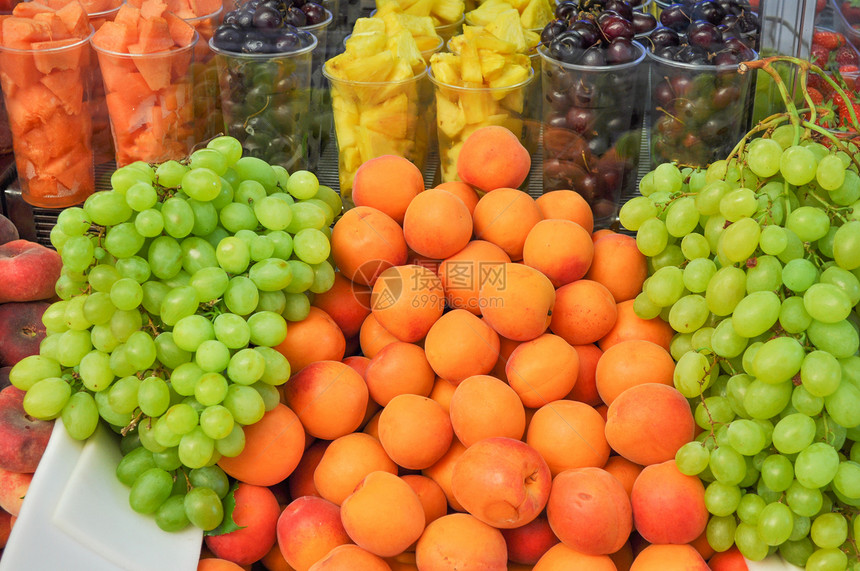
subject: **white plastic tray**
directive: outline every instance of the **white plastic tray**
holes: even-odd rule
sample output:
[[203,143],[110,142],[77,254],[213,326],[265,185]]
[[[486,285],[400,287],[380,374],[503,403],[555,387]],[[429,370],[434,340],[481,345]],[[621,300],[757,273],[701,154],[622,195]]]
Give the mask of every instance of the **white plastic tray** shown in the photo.
[[9,571],[60,569],[74,571],[194,571],[198,564],[203,532],[192,526],[178,533],[167,533],[158,528],[153,518],[136,513],[128,506],[128,489],[116,478],[115,469],[121,457],[116,437],[109,429],[101,425],[89,440],[81,442],[70,437],[58,418],[45,453],[33,478],[20,512],[0,561],[0,570]]

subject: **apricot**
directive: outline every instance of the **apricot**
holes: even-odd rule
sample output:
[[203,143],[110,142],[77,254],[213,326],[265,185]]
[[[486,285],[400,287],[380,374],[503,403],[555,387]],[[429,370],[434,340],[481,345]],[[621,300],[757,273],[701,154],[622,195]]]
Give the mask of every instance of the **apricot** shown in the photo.
[[372,313],[366,317],[361,326],[359,336],[359,343],[362,353],[365,357],[372,358],[384,347],[389,344],[399,340],[382,326]]
[[405,265],[388,268],[380,274],[373,287],[371,295],[371,307],[372,313],[383,327],[401,341],[414,342],[423,339],[431,327],[443,313],[445,304],[445,295],[441,281],[435,273],[424,267],[416,265]]
[[315,563],[324,557],[330,550],[339,545],[350,543],[350,539],[345,530],[341,520],[340,507],[323,498],[314,496],[303,496],[295,499],[284,508],[277,521],[277,541],[282,554],[287,563],[297,571],[306,571]]
[[201,558],[198,563],[196,571],[244,571],[245,568],[231,561],[225,559],[214,557],[208,557],[206,558]]
[[368,160],[361,164],[354,175],[352,197],[356,206],[374,207],[388,215],[399,224],[403,223],[405,213],[412,200],[423,192],[425,188],[423,176],[419,168],[407,159],[397,155],[383,155]]
[[499,530],[466,513],[452,513],[439,518],[429,524],[418,541],[415,552],[417,567],[422,571],[449,571],[454,568],[460,571],[507,571],[507,550],[504,538]]
[[287,478],[297,466],[305,449],[306,437],[304,428],[297,414],[287,406],[279,404],[271,410],[265,413],[261,420],[256,423],[242,427],[244,433],[245,445],[241,452],[234,457],[222,456],[217,463],[229,476],[249,484],[263,486],[271,486]]
[[430,392],[429,397],[439,403],[446,412],[450,412],[450,402],[456,387],[456,386],[440,377],[437,377]]
[[354,544],[343,544],[334,548],[320,560],[310,567],[309,571],[341,571],[345,570],[356,571],[390,571],[389,565],[380,557]]
[[673,386],[674,361],[667,350],[649,341],[632,339],[617,343],[605,351],[598,362],[595,372],[596,387],[603,402],[609,405],[626,389],[636,385],[647,383],[658,383]]
[[696,550],[692,546],[684,544],[653,544],[644,548],[636,557],[629,571],[710,571],[709,567]]
[[425,526],[424,513],[422,503],[412,488],[398,476],[382,471],[369,473],[356,488],[354,492],[344,500],[341,506],[341,518],[344,528],[353,542],[370,552],[381,557],[391,557],[405,550],[421,536]]
[[648,273],[646,257],[639,250],[633,237],[625,234],[611,233],[598,238],[594,243],[594,252],[591,265],[585,277],[591,280],[601,283],[609,289],[617,303],[635,298],[641,292],[641,288]]
[[608,555],[617,551],[627,542],[633,526],[631,503],[626,490],[614,476],[601,468],[584,467],[562,471],[554,477],[551,491],[547,505],[547,517],[552,530],[561,541],[578,552],[590,555]]
[[457,173],[461,180],[479,189],[487,192],[504,187],[517,188],[524,182],[531,168],[531,157],[529,152],[514,133],[505,127],[497,125],[489,125],[475,130],[465,139],[460,150],[457,161]]
[[366,285],[353,282],[346,278],[340,271],[336,271],[333,285],[328,291],[316,294],[311,305],[320,308],[328,314],[343,332],[344,337],[348,338],[357,335],[364,320],[370,313],[370,288]]
[[733,546],[727,551],[716,553],[708,559],[708,565],[712,571],[749,571],[745,559],[736,546]]
[[360,426],[364,418],[369,396],[368,387],[361,375],[349,366],[339,361],[317,361],[308,365],[297,373],[282,388],[282,399],[298,416],[307,432],[315,437],[331,440],[354,431]]
[[576,382],[573,388],[565,398],[571,400],[579,401],[594,406],[602,403],[596,385],[596,370],[597,364],[602,355],[602,351],[594,344],[586,344],[584,345],[575,345],[574,348],[577,352],[579,359],[579,369]]
[[425,524],[427,524],[447,514],[447,499],[443,490],[435,481],[428,477],[420,474],[406,474],[400,477],[411,487],[418,497],[421,502],[425,516]]
[[531,521],[518,527],[501,529],[506,542],[509,561],[525,565],[534,565],[549,549],[560,541],[553,531],[545,515],[541,514]]
[[228,560],[240,565],[250,565],[262,558],[276,543],[276,527],[281,511],[274,494],[268,487],[250,485],[240,481],[233,492],[234,504],[232,519],[239,528],[225,534],[204,536],[206,545],[216,557]]
[[419,345],[397,341],[384,346],[371,360],[366,371],[366,381],[370,396],[375,402],[382,406],[387,405],[391,399],[398,395],[408,393],[424,396],[429,395],[434,385],[436,377],[428,361],[424,350]]
[[315,440],[305,451],[300,461],[294,470],[286,480],[289,494],[289,498],[297,498],[303,496],[311,495],[320,496],[319,492],[316,488],[314,481],[314,473],[324,453],[331,441],[325,440]]
[[538,450],[547,462],[554,476],[567,469],[591,466],[596,467],[604,466],[609,456],[610,450],[604,433],[605,423],[599,412],[590,406],[580,402],[562,399],[544,405],[535,411],[528,425],[526,433],[526,442]]
[[467,377],[489,373],[498,359],[499,351],[499,336],[491,327],[478,317],[464,309],[455,309],[442,315],[431,327],[427,333],[424,343],[424,348],[428,362],[438,376],[456,385]]
[[416,196],[407,209],[403,222],[403,231],[408,247],[420,255],[435,259],[443,259],[455,254],[468,244],[472,237],[472,229],[473,225],[471,213],[465,203],[452,193],[437,189],[430,189]]
[[616,452],[635,463],[645,466],[673,459],[678,449],[694,438],[695,424],[690,406],[685,397],[674,387],[656,383],[644,383],[625,390],[614,399],[608,408],[605,429],[606,440]]
[[434,188],[448,192],[460,198],[466,206],[469,211],[471,216],[479,199],[478,194],[472,186],[461,181],[449,181],[438,184]]
[[525,409],[519,396],[507,383],[488,375],[476,375],[467,378],[457,386],[452,395],[449,406],[449,412],[453,429],[458,439],[467,447],[485,438],[503,436],[520,440],[524,434],[526,423]]
[[529,232],[523,245],[523,263],[539,270],[547,276],[556,288],[580,279],[585,275],[592,262],[594,246],[588,231],[578,224],[567,220],[549,219],[538,222]]
[[555,300],[555,291],[549,279],[534,268],[516,263],[504,264],[502,274],[495,279],[486,281],[481,285],[479,297],[484,319],[500,336],[517,341],[529,341],[544,333],[549,324]]
[[536,203],[544,219],[558,219],[567,220],[580,224],[590,235],[594,230],[594,217],[590,206],[583,196],[572,190],[563,189],[544,193],[536,198]]
[[336,322],[322,309],[311,306],[307,316],[303,320],[295,322],[289,320],[287,324],[289,333],[281,343],[273,348],[285,356],[290,364],[291,372],[295,374],[307,365],[316,361],[327,360],[339,361],[344,358],[346,347],[346,341],[343,332]]
[[502,278],[503,264],[511,262],[510,256],[493,243],[482,240],[472,240],[463,249],[442,261],[439,265],[437,273],[444,287],[447,304],[454,309],[464,309],[476,315],[480,315],[483,311],[479,301],[479,293],[481,285],[488,280]]
[[454,466],[457,460],[467,449],[465,445],[455,438],[454,438],[447,452],[435,463],[431,466],[422,470],[421,473],[430,478],[441,487],[446,497],[451,508],[459,512],[466,511],[453,494],[451,483],[452,474]]
[[704,532],[709,516],[704,500],[704,486],[698,477],[681,474],[673,459],[664,462],[644,467],[634,483],[631,495],[631,500],[635,528],[644,539],[651,543],[659,543],[686,544],[695,540]]
[[352,493],[355,488],[367,474],[377,471],[385,471],[397,475],[398,468],[394,461],[388,456],[379,441],[372,436],[361,432],[356,432],[339,437],[332,441],[323,454],[313,474],[313,482],[319,495],[337,505],[341,505],[344,499]]
[[556,298],[549,329],[572,345],[582,345],[596,342],[610,332],[616,322],[618,311],[613,296],[607,288],[598,282],[586,279],[581,279],[562,286],[556,290]]
[[365,206],[359,206],[346,211],[333,227],[331,237],[331,253],[336,266],[347,279],[365,285],[372,286],[383,271],[393,266],[404,264],[407,258],[407,247],[402,230],[397,221],[380,210]]
[[473,212],[474,238],[488,241],[497,245],[514,261],[522,260],[525,241],[530,231],[542,218],[533,198],[528,194],[515,188],[500,188],[488,193],[480,199]]
[[550,548],[535,564],[532,571],[568,571],[581,569],[591,571],[616,571],[616,567],[611,558],[605,555],[589,555],[578,552],[573,548],[561,542]]
[[384,406],[380,415],[378,429],[380,442],[388,456],[400,466],[413,470],[428,468],[441,458],[450,447],[453,436],[453,430],[449,416],[439,403],[427,397],[415,394],[402,394],[394,397]]
[[612,455],[607,461],[603,468],[605,470],[614,476],[619,480],[629,496],[632,492],[632,488],[635,481],[639,474],[643,470],[643,466],[634,463],[620,455]]
[[617,304],[617,317],[613,326],[597,343],[600,348],[605,351],[613,345],[625,340],[634,339],[640,339],[650,341],[669,351],[671,342],[675,333],[669,324],[658,316],[652,319],[643,319],[636,315],[633,309],[633,300],[628,300]]
[[551,402],[564,398],[572,389],[576,383],[579,370],[579,359],[577,351],[562,338],[552,334],[543,334],[536,338],[522,343],[510,354],[505,367],[506,377],[510,385],[519,396],[525,407],[537,408]]

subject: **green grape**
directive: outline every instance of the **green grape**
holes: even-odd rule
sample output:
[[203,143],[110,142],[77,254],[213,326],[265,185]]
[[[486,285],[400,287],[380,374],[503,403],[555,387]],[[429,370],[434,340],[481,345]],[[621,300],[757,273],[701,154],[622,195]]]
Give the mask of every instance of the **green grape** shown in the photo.
[[250,340],[250,328],[246,320],[238,315],[231,313],[222,313],[215,318],[213,322],[213,331],[216,339],[221,342],[230,349],[240,349],[246,346]]
[[208,268],[217,268],[219,265],[216,255],[215,248],[204,239],[199,237],[192,236],[183,240],[181,246],[183,253],[183,268],[187,273],[192,275],[201,269]]
[[178,403],[169,407],[163,416],[163,420],[167,429],[176,434],[181,435],[190,432],[198,423],[198,415],[195,409],[188,404],[182,403]]
[[695,351],[691,351],[682,355],[678,361],[673,374],[673,382],[676,389],[688,398],[694,398],[702,394],[710,385],[717,376],[718,368],[711,366],[706,356]]
[[737,334],[733,326],[731,317],[724,319],[717,324],[711,337],[711,344],[712,348],[717,355],[726,358],[733,358],[741,355],[748,345],[748,339]]
[[848,298],[852,307],[860,303],[860,281],[854,274],[835,265],[832,265],[823,270],[818,278],[820,282],[837,286]]
[[691,259],[683,269],[682,279],[684,287],[691,292],[696,293],[701,293],[706,292],[707,287],[717,270],[715,263],[711,259],[704,257]]
[[672,306],[669,313],[669,322],[674,330],[683,333],[691,333],[701,328],[709,317],[708,307],[704,297],[696,294],[690,294],[682,297],[675,302]]
[[730,222],[735,222],[753,215],[757,208],[757,201],[755,193],[751,189],[742,187],[730,191],[724,194],[720,200],[719,207],[720,214]]
[[197,426],[191,431],[183,435],[179,444],[179,457],[183,465],[193,468],[201,468],[208,465],[215,451],[214,440],[205,434],[201,427]]
[[732,312],[732,321],[735,331],[743,337],[752,338],[762,334],[769,329],[778,319],[781,307],[781,300],[773,291],[757,291],[747,295],[737,303]]
[[281,385],[289,379],[291,372],[290,365],[285,356],[276,350],[269,347],[256,347],[253,349],[263,355],[265,362],[265,367],[264,372],[259,381],[272,385]]
[[757,524],[761,512],[768,503],[760,496],[753,493],[745,493],[741,499],[736,510],[738,517],[742,522],[753,525]]
[[804,332],[809,326],[812,320],[805,308],[802,297],[798,296],[788,297],[782,302],[779,317],[779,324],[787,333],[796,334]]
[[230,435],[234,426],[234,420],[229,410],[225,407],[218,404],[214,404],[204,409],[200,416],[199,424],[202,430],[206,435],[214,440],[219,440]]
[[268,195],[265,187],[257,181],[249,180],[243,180],[235,187],[234,198],[234,202],[240,203],[244,205],[249,205],[255,210],[256,203],[260,202]]
[[266,232],[265,236],[273,242],[274,246],[274,251],[271,257],[281,258],[279,259],[289,260],[292,254],[292,237],[286,232],[279,230],[271,230]]
[[704,498],[706,509],[713,515],[719,517],[724,517],[729,516],[734,513],[741,498],[742,493],[740,488],[735,485],[728,485],[718,481],[714,481],[709,483],[705,489]]
[[264,408],[266,412],[273,410],[280,402],[280,393],[276,387],[262,382],[258,382],[251,385],[251,388],[257,391],[263,400],[264,404]]
[[179,460],[177,447],[171,447],[161,451],[153,453],[153,458],[157,467],[169,471],[173,471],[179,469],[181,466],[181,461]]
[[60,230],[60,228],[56,225],[49,231],[49,239],[50,243],[57,251],[61,251],[66,242],[69,238],[69,235]]
[[779,492],[786,491],[794,479],[794,471],[792,463],[786,456],[779,454],[770,454],[764,460],[760,472],[762,480],[768,488],[774,491]]
[[92,323],[84,314],[84,307],[88,296],[84,294],[70,299],[64,302],[64,312],[63,316],[66,328],[66,330],[73,330],[82,331],[91,327]]
[[846,319],[851,312],[852,306],[850,299],[838,286],[827,283],[814,283],[803,294],[804,307],[813,319],[825,323],[836,323]]
[[111,385],[108,391],[108,401],[112,409],[119,413],[132,413],[138,406],[138,392],[141,380],[134,376],[128,376],[119,379]]
[[634,231],[638,230],[642,222],[657,215],[657,206],[646,196],[637,196],[624,203],[619,211],[619,220],[622,225],[629,230]]
[[151,241],[147,254],[147,260],[152,270],[153,275],[162,280],[167,280],[176,276],[182,267],[182,249],[178,242],[172,236],[158,236]]
[[805,355],[800,371],[800,377],[804,388],[813,397],[825,397],[835,392],[841,383],[842,375],[842,369],[838,360],[832,355],[824,351],[814,350]]
[[225,229],[234,234],[241,229],[255,230],[258,226],[258,222],[252,208],[247,204],[236,202],[229,203],[220,211],[219,216],[221,224]]
[[190,522],[186,514],[184,502],[185,498],[184,494],[173,494],[158,507],[155,513],[155,522],[161,530],[168,532],[175,532],[186,528]]
[[767,443],[767,439],[763,428],[753,421],[746,419],[733,419],[728,427],[728,437],[730,446],[745,456],[752,456],[763,450]]
[[318,264],[323,262],[329,257],[331,249],[328,237],[324,233],[317,229],[313,228],[303,228],[295,234],[293,243],[295,255],[301,260],[309,264]]
[[253,424],[260,420],[265,412],[265,404],[259,393],[251,387],[242,385],[230,384],[227,395],[222,403],[230,412],[236,422],[242,425],[248,425]]
[[61,230],[66,236],[82,236],[90,229],[92,222],[84,209],[78,206],[73,206],[62,209],[57,216],[55,227]]
[[164,227],[164,219],[160,211],[155,209],[147,209],[138,213],[134,219],[134,227],[140,235],[146,238],[152,238],[160,235]]
[[684,291],[683,270],[675,266],[666,266],[659,269],[649,277],[647,285],[645,284],[644,291],[652,302],[663,307],[668,307],[675,303],[682,296]]
[[710,312],[718,316],[730,315],[735,309],[739,302],[744,299],[745,291],[746,273],[742,270],[731,265],[717,270],[706,288],[705,297]]
[[154,341],[156,352],[156,357],[161,364],[168,368],[172,369],[191,360],[192,356],[190,352],[180,349],[176,344],[173,338],[173,333],[169,331],[158,334]]
[[837,189],[829,191],[829,197],[834,203],[840,206],[849,206],[860,199],[860,176],[851,169],[843,171],[844,178],[842,185]]
[[209,235],[218,228],[219,221],[218,212],[215,206],[212,202],[203,202],[189,198],[187,201],[192,210],[194,218],[194,224],[192,227],[191,234],[198,237],[205,237]]
[[174,432],[168,427],[166,415],[155,420],[153,431],[154,438],[158,444],[165,448],[168,448],[178,446],[181,439],[181,435]]
[[843,185],[845,178],[845,168],[840,158],[834,154],[828,154],[819,160],[816,171],[816,180],[821,187],[828,191],[833,191],[838,189]]
[[258,305],[255,311],[271,311],[280,315],[284,310],[286,306],[286,299],[283,291],[276,291],[272,292],[260,292]]
[[758,522],[756,527],[760,537],[768,545],[777,546],[787,541],[791,534],[793,527],[793,515],[791,510],[786,504],[778,502],[771,502],[764,507],[759,516]]
[[250,316],[247,320],[250,331],[250,340],[252,344],[259,346],[264,346],[273,347],[283,342],[287,334],[287,324],[285,319],[280,315],[276,313],[268,311],[258,311]]
[[[650,300],[645,292],[641,292],[634,298],[633,309],[635,314],[642,319],[652,319],[659,316],[663,308]],[[283,313],[288,320],[295,321],[302,319],[301,315],[298,320],[288,316],[286,310],[286,304]],[[291,294],[286,295],[303,298],[307,301],[307,297],[301,294]]]
[[161,468],[154,467],[146,470],[137,477],[131,487],[129,495],[129,504],[135,512],[146,514],[153,514],[158,508],[170,495],[173,485],[173,479],[169,473]]
[[757,419],[770,419],[784,409],[791,399],[793,385],[791,381],[776,384],[766,383],[755,378],[747,386],[743,398],[743,406],[750,418]]
[[173,289],[167,293],[162,301],[160,309],[161,320],[167,325],[175,325],[178,321],[184,317],[192,315],[197,311],[199,305],[199,301],[196,290],[190,286],[181,286]]
[[800,258],[791,260],[785,264],[782,273],[782,280],[785,286],[795,292],[800,293],[805,291],[818,280],[818,270],[812,262],[806,259]]
[[730,446],[724,445],[716,448],[711,452],[709,460],[709,467],[716,480],[728,485],[737,485],[744,479],[747,469],[746,462],[741,454]]
[[220,439],[215,442],[215,451],[225,457],[234,457],[241,453],[244,448],[245,440],[244,432],[240,424],[234,424],[233,428],[228,436]]
[[112,285],[109,295],[110,301],[116,309],[124,311],[129,311],[138,307],[143,302],[143,290],[140,284],[135,280],[131,278],[121,278]]
[[227,376],[234,382],[243,385],[250,385],[258,381],[262,376],[265,371],[266,365],[266,361],[263,355],[257,351],[251,348],[240,349],[240,350],[233,354],[227,367]]
[[181,185],[182,176],[189,170],[189,167],[175,160],[167,160],[158,165],[155,170],[156,180],[159,185],[169,188],[175,188]]
[[157,192],[151,183],[143,181],[139,181],[131,185],[125,193],[125,198],[128,205],[133,210],[139,212],[155,207],[158,200]]
[[783,153],[783,149],[778,142],[772,139],[764,138],[758,138],[750,142],[747,148],[747,165],[756,175],[763,178],[767,178],[772,176],[779,172],[780,166],[780,159]]
[[825,549],[832,548],[839,548],[848,538],[848,521],[845,516],[837,513],[825,513],[817,516],[812,522],[810,530],[810,537],[815,544],[820,547]]
[[727,516],[723,517],[713,516],[709,518],[706,530],[706,535],[708,543],[716,552],[725,552],[733,546],[737,523],[734,516]]
[[774,427],[772,438],[773,444],[776,449],[783,454],[795,454],[806,448],[812,443],[815,436],[816,429],[814,420],[808,416],[798,413],[794,413],[786,416],[779,420]]
[[242,156],[242,146],[240,142],[233,137],[227,136],[219,136],[210,140],[206,146],[219,152],[223,157],[228,167],[234,165]]
[[209,488],[203,487],[195,487],[188,491],[184,499],[184,505],[186,514],[190,522],[197,527],[207,531],[214,529],[220,524],[224,516],[223,507],[220,499],[216,492]]
[[196,386],[200,378],[205,372],[194,362],[189,362],[180,365],[172,370],[169,378],[170,384],[174,391],[180,395],[185,396],[193,395]]
[[177,347],[185,351],[192,352],[196,351],[202,342],[208,340],[215,339],[214,327],[211,321],[202,315],[194,314],[182,318],[174,324],[173,333],[173,338]]
[[143,413],[149,416],[156,417],[165,413],[170,403],[170,388],[164,379],[156,376],[149,376],[140,381],[137,392],[138,405]]
[[694,231],[698,225],[699,221],[699,216],[694,197],[681,197],[674,200],[670,205],[666,213],[665,222],[668,233],[672,236],[677,237],[682,237]]
[[223,371],[228,365],[230,358],[230,349],[223,343],[215,339],[204,341],[200,344],[195,353],[195,363],[205,372],[216,372]]
[[98,425],[99,417],[98,409],[94,400],[91,394],[85,391],[79,391],[71,395],[62,410],[60,415],[66,430],[71,437],[78,440],[85,440],[91,436],[95,431]]
[[742,555],[748,559],[754,561],[761,561],[768,555],[769,551],[768,544],[763,541],[756,526],[742,521],[737,526],[735,533],[735,543]]
[[830,222],[829,218],[825,212],[819,208],[811,206],[802,206],[793,210],[786,219],[786,228],[792,231],[804,242],[810,241],[815,241],[825,236],[830,228]]
[[287,182],[286,189],[291,195],[300,200],[306,200],[314,197],[317,193],[319,187],[319,183],[316,175],[306,170],[298,170],[293,173]]
[[132,256],[117,260],[115,266],[119,274],[123,278],[129,278],[141,284],[147,281],[151,275],[151,268],[146,260],[139,256]]
[[208,406],[216,405],[222,401],[226,395],[228,384],[227,379],[219,373],[213,372],[207,372],[202,375],[198,381],[194,389],[194,397],[201,405]]
[[839,466],[839,459],[837,451],[831,446],[823,442],[815,442],[799,452],[795,460],[795,476],[798,482],[809,488],[822,488],[831,482],[835,476]]
[[817,166],[817,161],[815,155],[808,148],[797,145],[793,145],[784,150],[780,158],[780,172],[787,183],[797,186],[801,186],[810,182],[815,178]]
[[791,260],[803,257],[805,253],[804,245],[800,238],[794,232],[787,228],[783,228],[787,241],[786,247],[781,253],[777,255],[784,264]]
[[291,279],[288,285],[283,289],[284,293],[300,293],[308,290],[313,283],[314,277],[313,269],[310,265],[303,261],[294,259],[287,261],[291,272]]
[[250,250],[247,244],[239,238],[235,237],[226,237],[219,242],[215,252],[217,260],[222,269],[228,273],[235,274],[240,274],[246,270],[250,262]]
[[116,475],[119,481],[130,488],[142,473],[151,468],[156,468],[153,452],[141,446],[124,455],[117,465],[116,470]]
[[752,373],[760,380],[771,383],[779,383],[792,378],[800,371],[805,355],[805,351],[802,345],[792,337],[777,337],[767,341],[758,349],[753,360]]
[[243,316],[249,314],[255,309],[259,302],[259,291],[257,287],[251,279],[240,275],[231,278],[223,297],[224,302],[228,310],[237,315]]
[[833,486],[834,490],[846,498],[852,500],[860,499],[860,463],[853,461],[841,461],[833,480]]
[[810,571],[823,571],[847,569],[848,561],[847,555],[840,548],[827,548],[825,549],[819,549],[813,552],[806,561],[805,568]]
[[[88,197],[84,203],[83,208],[86,214],[94,224],[107,227],[116,225],[126,221],[132,216],[132,210],[128,205],[123,194],[118,192],[106,191],[100,191],[94,193]],[[113,174],[115,175],[120,169]]]
[[708,448],[697,442],[693,441],[686,443],[679,448],[675,455],[676,464],[681,473],[691,476],[697,475],[704,471],[708,466],[710,452]]
[[696,351],[696,349],[693,345],[692,341],[693,333],[676,333],[672,338],[669,349],[671,355],[676,361],[688,352]]
[[657,218],[651,218],[642,223],[636,235],[636,242],[639,250],[646,256],[655,256],[664,250],[668,243],[668,232],[663,221]]
[[[810,555],[814,552],[815,548],[809,538],[805,537],[795,540],[790,540],[779,546],[779,554],[786,562],[799,567],[805,567]],[[795,517],[795,521],[801,518]]]
[[69,367],[74,367],[79,365],[81,361],[92,349],[92,344],[89,332],[83,331],[68,330],[60,334],[60,342],[57,348],[57,359],[62,366]]
[[836,323],[825,323],[813,319],[807,329],[808,338],[816,348],[828,352],[838,359],[845,358],[855,355],[860,345],[857,330],[848,320],[843,320]]
[[174,238],[183,238],[189,235],[194,225],[194,214],[192,208],[184,199],[177,196],[173,196],[162,203],[161,211],[164,221],[164,231],[170,236]]
[[755,265],[747,269],[746,286],[747,293],[751,293],[755,291],[768,290],[776,291],[782,286],[782,264],[776,257],[768,255],[758,256],[755,260]]
[[285,293],[286,305],[283,315],[288,322],[295,322],[300,321],[308,316],[310,309],[310,301],[307,295],[300,293]]
[[788,244],[788,238],[784,230],[781,226],[771,224],[763,227],[759,239],[759,245],[765,254],[777,256],[785,250]]
[[74,271],[84,271],[94,262],[95,258],[94,244],[91,238],[85,234],[81,236],[73,236],[67,239],[61,252],[64,267]]
[[203,303],[209,302],[218,299],[226,290],[229,283],[229,277],[226,271],[220,267],[202,267],[193,273],[188,284],[196,290],[198,299]]
[[288,286],[292,278],[291,267],[287,261],[277,258],[268,258],[252,265],[249,271],[248,276],[259,291],[276,291],[281,290]]
[[265,196],[258,201],[254,203],[253,210],[256,217],[264,229],[278,231],[285,230],[289,225],[292,219],[293,213],[290,204],[273,196]]
[[9,379],[12,385],[24,391],[28,391],[36,382],[46,378],[55,377],[60,377],[62,374],[62,369],[59,363],[52,359],[41,354],[27,356],[16,363],[9,372]]

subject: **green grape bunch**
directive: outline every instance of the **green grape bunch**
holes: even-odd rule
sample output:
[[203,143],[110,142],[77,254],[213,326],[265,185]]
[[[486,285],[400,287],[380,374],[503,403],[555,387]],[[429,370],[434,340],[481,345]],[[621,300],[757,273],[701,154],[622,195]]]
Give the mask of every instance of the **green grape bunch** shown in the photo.
[[137,513],[152,514],[159,526],[172,532],[192,524],[208,532],[222,524],[230,480],[217,464],[219,458],[237,456],[244,448],[244,427],[256,423],[281,400],[278,388],[291,374],[290,362],[275,348],[286,339],[288,323],[306,318],[313,295],[328,291],[336,278],[330,258],[330,227],[343,208],[339,195],[306,170],[289,173],[283,168],[243,154],[240,142],[221,135],[182,161],[172,160],[155,165],[137,162],[118,168],[111,176],[111,189],[94,193],[80,206],[61,210],[49,238],[63,259],[63,270],[55,288],[59,299],[43,313],[46,335],[38,354],[21,360],[9,373],[12,384],[25,391],[24,408],[33,417],[47,420],[61,418],[70,436],[86,440],[102,421],[122,436],[123,457],[117,468],[117,478],[129,487],[129,504]]
[[[757,561],[777,552],[788,562],[812,571],[860,570],[860,373],[860,314],[860,150],[849,138],[815,124],[816,107],[799,108],[786,96],[786,112],[773,115],[755,126],[726,158],[699,169],[665,162],[642,178],[639,195],[624,204],[619,213],[621,225],[635,233],[638,248],[648,258],[649,274],[633,304],[638,317],[665,319],[676,333],[669,348],[675,361],[674,386],[689,399],[701,434],[678,450],[675,461],[682,473],[699,476],[705,486],[705,504],[711,516],[706,531],[710,546],[721,552],[735,545],[746,558]],[[772,62],[785,60],[799,67],[802,86],[815,65],[779,56],[748,64],[765,70],[785,90]],[[854,133],[860,128],[853,116]]]

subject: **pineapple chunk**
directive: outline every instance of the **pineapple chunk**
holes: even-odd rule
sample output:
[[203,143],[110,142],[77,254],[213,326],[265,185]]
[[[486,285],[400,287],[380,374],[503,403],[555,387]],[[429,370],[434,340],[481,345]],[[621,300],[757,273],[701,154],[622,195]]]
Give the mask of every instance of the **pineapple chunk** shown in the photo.
[[549,0],[529,0],[524,9],[520,9],[520,17],[522,27],[528,30],[534,30],[541,29],[554,18],[554,12]]
[[446,136],[452,139],[456,138],[463,129],[465,125],[465,116],[462,107],[455,101],[443,96],[436,97],[437,127]]
[[[414,38],[423,37],[435,37],[437,34],[431,17],[427,16],[418,16],[406,14],[394,14],[392,20],[409,31]],[[386,22],[388,26],[392,25]]]
[[386,25],[383,20],[376,18],[358,18],[353,27],[352,34],[355,35],[363,33],[373,33],[371,32],[386,34]]
[[459,55],[451,53],[437,53],[431,56],[430,65],[435,78],[440,82],[449,85],[460,85],[462,81],[460,73],[460,62]]
[[[399,65],[401,63],[409,66],[408,74],[404,78],[412,77],[416,72],[425,67],[424,60],[412,35],[408,30],[404,29],[388,36],[387,48],[390,52],[394,53]],[[397,73],[402,73],[399,69]]]
[[494,20],[485,25],[485,29],[493,36],[510,43],[515,46],[515,51],[524,52],[528,47],[524,35],[519,13],[515,9],[511,8],[498,13]]
[[355,32],[346,40],[345,49],[357,57],[367,57],[380,52],[385,49],[387,42],[387,37],[384,32],[366,31],[368,32]]
[[434,18],[440,25],[451,24],[458,22],[464,16],[465,6],[464,0],[435,0],[430,12],[430,16]]
[[508,60],[509,64],[505,67],[500,75],[490,82],[489,86],[494,88],[499,87],[505,87],[514,85],[518,85],[526,81],[529,77],[531,70],[530,63],[527,56],[519,54]]
[[431,11],[433,6],[434,0],[418,0],[410,5],[406,6],[402,4],[400,5],[403,6],[402,13],[418,16],[430,16]]
[[333,116],[337,132],[338,145],[342,148],[356,146],[357,142],[355,139],[356,130],[360,120],[360,116],[356,107],[343,97],[332,96],[332,106]]
[[492,84],[493,79],[499,77],[505,71],[508,60],[503,54],[494,52],[487,50],[479,50],[480,63],[482,75],[486,83]]
[[484,32],[479,35],[473,40],[477,47],[482,50],[495,52],[501,54],[513,54],[521,50],[516,44],[496,36],[489,32],[489,28],[483,28]]
[[384,134],[397,139],[406,139],[409,131],[409,104],[405,92],[387,100],[376,106],[364,110],[360,117],[360,125],[375,132]]
[[483,85],[483,77],[481,69],[481,65],[476,46],[472,43],[468,43],[464,45],[460,54],[461,74],[462,80],[467,84]]
[[464,92],[460,93],[460,104],[462,108],[466,124],[485,124],[487,117],[499,112],[498,106],[493,97],[485,92],[477,91],[473,92]]
[[469,24],[475,26],[487,26],[502,14],[507,11],[513,8],[510,3],[504,0],[487,0],[475,9],[466,14],[466,19]]
[[330,75],[338,79],[367,82],[385,81],[392,67],[395,63],[393,53],[384,51],[374,55],[363,57],[356,57],[348,52],[344,52],[333,57],[326,62],[326,68]]

